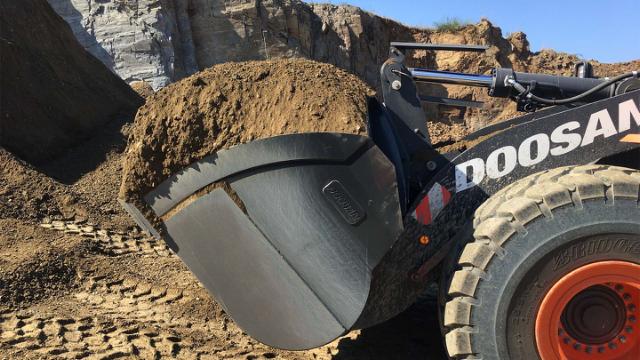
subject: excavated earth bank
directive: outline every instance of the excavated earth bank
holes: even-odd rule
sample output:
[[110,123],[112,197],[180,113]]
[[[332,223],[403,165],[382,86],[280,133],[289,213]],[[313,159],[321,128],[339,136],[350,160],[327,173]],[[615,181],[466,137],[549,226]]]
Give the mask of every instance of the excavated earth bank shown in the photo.
[[0,1],[0,145],[31,162],[42,162],[62,153],[70,147],[91,136],[95,131],[120,114],[132,113],[143,103],[142,99],[125,83],[83,48],[77,41],[67,23],[54,12],[45,0]]

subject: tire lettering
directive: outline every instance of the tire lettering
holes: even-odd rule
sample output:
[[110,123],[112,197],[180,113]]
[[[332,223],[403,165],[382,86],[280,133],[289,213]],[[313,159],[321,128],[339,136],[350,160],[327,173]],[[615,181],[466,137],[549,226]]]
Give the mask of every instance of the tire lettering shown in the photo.
[[640,253],[640,242],[631,240],[624,238],[615,240],[609,239],[605,239],[593,240],[576,244],[562,251],[554,257],[554,272],[572,262],[588,256],[608,253],[615,250],[623,253],[632,254]]

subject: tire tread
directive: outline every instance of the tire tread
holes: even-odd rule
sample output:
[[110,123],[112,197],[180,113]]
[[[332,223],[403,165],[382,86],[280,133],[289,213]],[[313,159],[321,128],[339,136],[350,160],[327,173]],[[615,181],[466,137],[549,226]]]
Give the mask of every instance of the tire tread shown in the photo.
[[474,240],[465,245],[457,263],[458,269],[453,275],[448,292],[450,299],[445,305],[444,311],[445,341],[449,356],[455,359],[483,358],[474,350],[473,343],[474,325],[472,321],[472,313],[477,306],[481,306],[481,300],[474,297],[478,287],[492,261],[499,261],[502,250],[505,245],[514,234],[525,232],[527,224],[541,217],[553,218],[553,211],[570,205],[581,211],[584,201],[601,201],[606,205],[613,206],[617,199],[633,199],[640,206],[640,171],[620,167],[601,165],[587,165],[557,168],[529,176],[507,186],[495,194],[476,210],[474,218]]

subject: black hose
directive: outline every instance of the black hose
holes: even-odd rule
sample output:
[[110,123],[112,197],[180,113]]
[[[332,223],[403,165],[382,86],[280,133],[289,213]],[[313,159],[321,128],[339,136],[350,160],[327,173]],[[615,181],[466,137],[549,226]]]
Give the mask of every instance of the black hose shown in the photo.
[[[610,79],[600,84],[581,94],[569,98],[554,100],[556,99],[550,99],[539,97],[530,92],[526,96],[527,98],[535,101],[542,104],[549,105],[560,105],[573,103],[578,101],[601,90],[614,84],[622,80],[632,77],[638,77],[638,71],[632,71],[632,72],[620,75]],[[523,87],[521,85],[516,83],[519,87]],[[511,85],[518,88],[515,84]]]

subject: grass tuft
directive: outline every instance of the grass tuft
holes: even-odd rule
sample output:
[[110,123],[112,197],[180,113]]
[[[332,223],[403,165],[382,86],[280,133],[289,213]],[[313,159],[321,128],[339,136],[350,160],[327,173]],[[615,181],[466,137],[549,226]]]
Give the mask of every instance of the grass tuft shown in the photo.
[[472,24],[468,21],[464,21],[454,17],[455,18],[446,18],[444,21],[434,22],[434,26],[437,31],[446,32],[453,32],[457,31],[466,26]]

